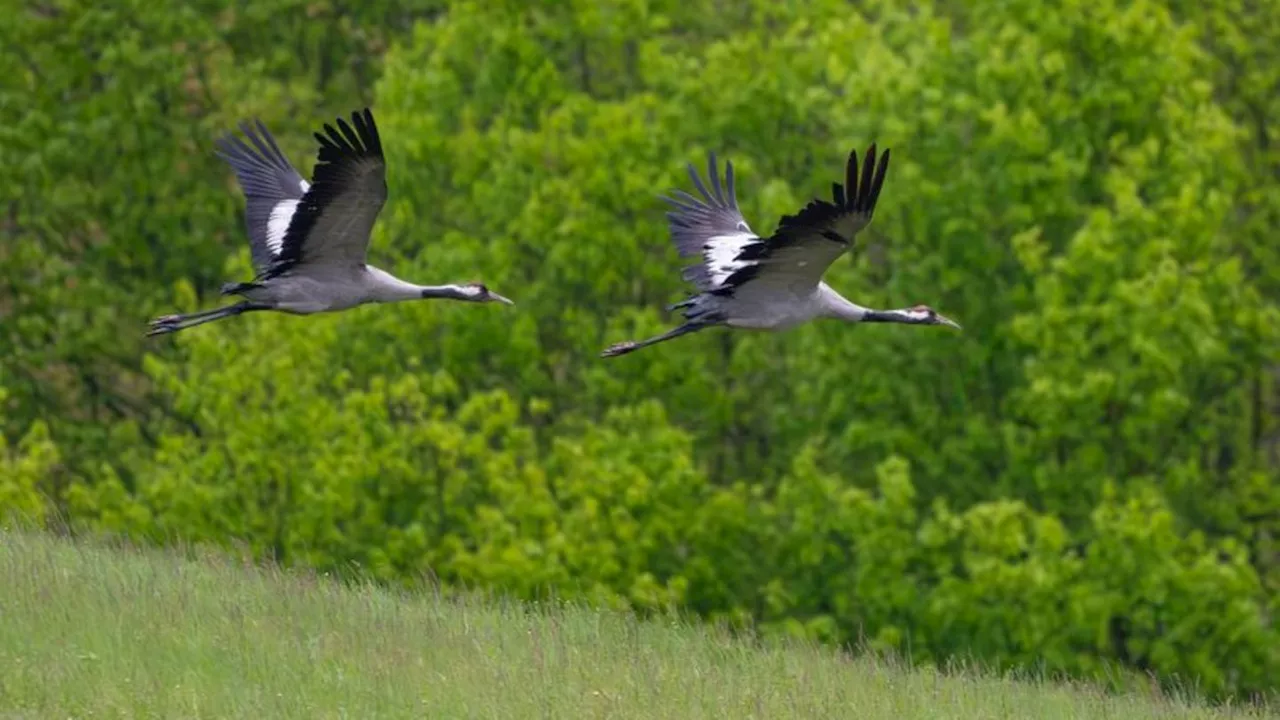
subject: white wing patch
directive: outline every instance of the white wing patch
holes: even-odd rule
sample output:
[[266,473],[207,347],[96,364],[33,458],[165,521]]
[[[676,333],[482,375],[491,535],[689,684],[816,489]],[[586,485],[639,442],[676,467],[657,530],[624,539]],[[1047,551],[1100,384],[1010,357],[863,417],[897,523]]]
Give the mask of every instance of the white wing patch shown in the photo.
[[[281,252],[282,243],[288,228],[293,218],[298,204],[298,200],[288,199],[280,202],[273,208],[269,218],[266,238],[267,246],[274,256]],[[305,180],[302,185],[306,186]]]
[[749,261],[740,261],[736,259],[743,248],[761,240],[758,236],[750,232],[743,232],[709,237],[703,246],[703,256],[709,274],[715,286],[719,286],[734,272],[753,263]]

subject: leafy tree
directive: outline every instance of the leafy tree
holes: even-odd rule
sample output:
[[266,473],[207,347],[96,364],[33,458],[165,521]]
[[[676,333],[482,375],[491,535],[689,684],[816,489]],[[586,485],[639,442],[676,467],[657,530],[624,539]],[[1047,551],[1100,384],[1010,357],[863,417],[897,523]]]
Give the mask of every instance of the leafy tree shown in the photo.
[[[1280,351],[1271,227],[1280,205],[1266,111],[1274,105],[1274,2],[1038,4],[767,2],[377,3],[365,6],[261,0],[231,9],[216,5],[34,8],[4,28],[0,161],[25,173],[5,186],[0,299],[0,356],[13,397],[3,428],[10,439],[38,432],[42,415],[69,471],[48,462],[6,487],[49,487],[81,525],[153,537],[245,542],[258,555],[409,583],[428,573],[450,585],[497,587],[526,598],[549,592],[650,609],[679,605],[709,618],[942,659],[961,655],[1098,677],[1113,664],[1193,679],[1221,696],[1275,689],[1280,492],[1276,488],[1274,359]],[[249,272],[233,182],[207,149],[213,133],[261,114],[306,172],[314,124],[372,97],[388,156],[391,197],[373,237],[373,260],[428,283],[480,278],[517,301],[516,309],[422,302],[307,318],[247,316],[144,347],[133,328],[156,309],[204,304],[223,279]],[[713,151],[734,163],[742,208],[760,234],[838,177],[848,151],[874,142],[894,152],[885,194],[860,250],[831,268],[829,282],[866,305],[931,304],[965,324],[965,333],[817,323],[780,335],[711,331],[609,363],[595,357],[605,344],[667,325],[662,307],[685,293],[656,192],[687,185],[684,165]]]
[[[25,526],[38,525],[46,519],[45,515],[49,508],[43,483],[60,461],[59,449],[50,439],[47,427],[43,422],[36,421],[23,435],[15,447],[10,447],[4,437],[0,434],[0,523],[16,520]],[[4,404],[8,393],[0,386],[0,405]]]
[[224,258],[244,245],[233,179],[212,152],[212,138],[245,117],[258,116],[274,128],[286,153],[301,160],[314,152],[308,128],[294,127],[293,117],[344,113],[369,98],[379,59],[393,33],[373,28],[375,19],[407,23],[439,11],[421,3],[373,2],[345,8],[337,3],[261,0],[233,7],[211,1],[173,6],[129,0],[107,4],[64,0],[48,3],[12,3],[0,33],[0,162],[13,169],[0,184],[4,252],[0,252],[0,315],[14,320],[0,323],[0,359],[12,397],[2,430],[12,436],[34,418],[45,418],[58,442],[78,449],[67,457],[70,474],[83,479],[148,432],[146,420],[169,409],[155,398],[141,365],[144,354],[143,323],[171,303],[172,281],[188,282],[206,297],[222,283]]

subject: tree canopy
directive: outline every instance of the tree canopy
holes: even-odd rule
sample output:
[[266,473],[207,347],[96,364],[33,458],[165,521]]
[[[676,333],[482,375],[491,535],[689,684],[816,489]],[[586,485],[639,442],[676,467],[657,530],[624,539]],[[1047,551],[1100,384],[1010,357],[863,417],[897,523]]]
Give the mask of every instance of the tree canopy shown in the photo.
[[[1274,693],[1280,672],[1280,484],[1277,480],[1280,259],[1271,237],[1280,219],[1280,159],[1270,123],[1280,115],[1280,2],[1240,0],[959,3],[610,0],[557,2],[263,0],[177,4],[17,3],[0,33],[0,240],[0,517],[20,512],[70,527],[248,545],[260,556],[412,584],[424,576],[531,597],[547,592],[650,611],[673,607],[762,629],[905,652],[922,661],[962,656],[1120,681],[1111,664],[1187,680],[1218,696]],[[312,130],[367,103],[374,107],[387,157],[390,198],[375,230],[370,261],[423,283],[481,280],[518,303],[514,309],[430,301],[311,317],[247,316],[156,342],[142,338],[147,317],[216,303],[219,284],[250,273],[239,189],[211,149],[214,135],[259,116],[305,176],[314,162]],[[842,178],[844,158],[874,142],[894,153],[874,222],[826,280],[866,305],[929,304],[965,325],[963,334],[821,321],[781,334],[709,331],[606,363],[596,353],[610,342],[666,328],[685,288],[657,194],[687,185],[685,166],[712,151],[734,163],[742,212],[761,233]]]

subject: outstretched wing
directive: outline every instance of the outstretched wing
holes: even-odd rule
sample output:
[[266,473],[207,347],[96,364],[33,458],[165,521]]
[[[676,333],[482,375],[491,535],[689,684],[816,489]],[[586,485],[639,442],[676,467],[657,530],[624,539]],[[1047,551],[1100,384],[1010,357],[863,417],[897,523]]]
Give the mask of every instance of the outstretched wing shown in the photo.
[[694,283],[699,291],[710,292],[722,287],[726,279],[745,265],[739,257],[745,248],[760,242],[760,238],[750,228],[737,206],[732,162],[726,162],[724,188],[718,174],[715,152],[708,154],[708,172],[714,193],[709,192],[691,163],[688,167],[689,175],[702,200],[684,191],[674,191],[675,197],[661,197],[675,209],[667,214],[672,241],[681,257],[699,257],[699,262],[684,269],[682,275],[685,280]]
[[873,142],[863,161],[860,177],[857,150],[851,151],[847,164],[845,185],[833,183],[833,201],[813,200],[799,212],[782,218],[776,231],[762,242],[744,249],[738,259],[749,262],[726,280],[725,285],[740,286],[750,282],[771,287],[782,287],[801,295],[816,287],[831,264],[851,247],[855,236],[871,222],[889,164],[890,152],[887,148],[877,159],[876,146]]
[[315,133],[320,146],[311,184],[299,202],[285,233],[280,251],[269,271],[274,276],[293,268],[326,266],[335,267],[359,267],[365,263],[372,228],[386,200],[385,161],[379,135],[371,111],[367,108],[352,114],[350,125],[339,117],[336,129],[328,124],[323,125],[325,134]]
[[230,165],[246,198],[246,225],[250,243],[252,261],[257,272],[264,272],[279,255],[286,232],[298,204],[310,186],[283,155],[273,137],[261,122],[255,119],[252,127],[247,121],[239,124],[240,129],[252,144],[252,148],[238,137],[229,133],[217,139],[215,153]]

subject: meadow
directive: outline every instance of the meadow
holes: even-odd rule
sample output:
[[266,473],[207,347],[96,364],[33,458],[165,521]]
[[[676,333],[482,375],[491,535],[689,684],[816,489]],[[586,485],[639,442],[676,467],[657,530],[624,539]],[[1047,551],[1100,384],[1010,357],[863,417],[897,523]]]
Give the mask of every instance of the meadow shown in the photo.
[[399,592],[367,583],[342,583],[311,573],[262,567],[216,551],[139,549],[122,543],[76,542],[33,533],[3,532],[0,543],[0,718],[534,718],[858,718],[863,719],[1072,718],[1197,718],[1207,720],[1266,716],[1259,707],[1245,713],[1159,693],[1112,695],[1088,685],[1002,677],[971,670],[906,669],[902,664],[868,655],[852,657],[803,641],[746,641],[710,627],[671,619],[640,620],[630,613],[599,611],[568,603],[525,604],[481,596]]

